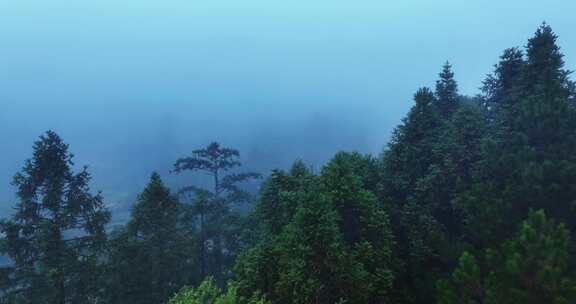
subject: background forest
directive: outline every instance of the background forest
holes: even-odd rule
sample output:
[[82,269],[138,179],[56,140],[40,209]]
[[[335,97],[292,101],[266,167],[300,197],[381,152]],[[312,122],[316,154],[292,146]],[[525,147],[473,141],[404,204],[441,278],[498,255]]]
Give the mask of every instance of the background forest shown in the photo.
[[[523,48],[505,49],[498,63],[482,83],[482,95],[461,96],[450,63],[444,64],[434,89],[424,87],[416,91],[412,107],[380,155],[373,156],[352,152],[339,152],[319,170],[298,159],[289,169],[258,172],[243,170],[239,151],[213,142],[173,161],[171,174],[189,177],[207,175],[207,182],[170,190],[158,173],[151,173],[148,185],[141,192],[125,225],[110,225],[111,216],[102,193],[91,191],[89,169],[75,167],[70,147],[53,131],[46,132],[33,144],[33,154],[12,180],[17,197],[14,213],[0,223],[2,234],[0,249],[10,260],[0,270],[3,303],[132,303],[136,304],[251,303],[576,303],[576,274],[573,256],[576,221],[576,87],[564,65],[564,58],[551,27],[543,23]],[[256,191],[255,180],[263,183]]]

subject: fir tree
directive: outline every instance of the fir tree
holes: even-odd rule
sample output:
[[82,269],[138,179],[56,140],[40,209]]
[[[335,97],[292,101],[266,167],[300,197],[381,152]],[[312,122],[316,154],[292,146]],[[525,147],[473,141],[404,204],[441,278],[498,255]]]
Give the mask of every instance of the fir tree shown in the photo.
[[428,88],[421,88],[414,96],[415,104],[401,125],[395,129],[387,150],[382,154],[381,185],[384,196],[392,201],[399,203],[405,202],[414,189],[419,178],[423,176],[435,161],[431,152],[437,140],[442,124],[440,117],[434,103],[434,95]]
[[436,89],[435,93],[436,99],[436,104],[440,114],[443,118],[447,118],[451,116],[455,112],[458,107],[458,89],[456,81],[454,79],[454,75],[451,64],[447,61],[443,66],[442,72],[439,75],[439,79],[436,83]]
[[511,110],[513,109],[514,103],[518,101],[518,96],[522,93],[519,86],[525,66],[525,62],[522,50],[515,48],[510,48],[505,50],[501,56],[498,64],[494,68],[494,72],[488,76],[483,82],[482,88],[484,103],[490,123],[495,121],[496,117],[500,118],[499,124],[508,122],[512,119],[514,114]]

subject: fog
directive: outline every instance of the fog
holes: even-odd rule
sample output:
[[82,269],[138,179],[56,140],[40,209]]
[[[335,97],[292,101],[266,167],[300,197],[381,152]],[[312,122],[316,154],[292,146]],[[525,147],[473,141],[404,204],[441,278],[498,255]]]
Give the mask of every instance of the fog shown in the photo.
[[[560,37],[559,43],[567,56],[576,53],[576,37],[569,32],[576,27],[576,2],[563,0],[535,1],[434,1],[420,0],[398,1],[281,1],[233,0],[195,1],[159,0],[117,1],[68,1],[20,0],[0,2],[0,133],[2,148],[0,167],[0,212],[8,212],[14,203],[14,190],[10,185],[11,178],[31,155],[32,143],[48,128],[56,131],[69,143],[77,165],[88,165],[93,176],[92,189],[101,191],[113,210],[124,210],[145,184],[151,171],[158,170],[174,189],[194,179],[189,176],[174,176],[168,172],[175,160],[213,141],[239,149],[246,168],[266,174],[273,168],[285,168],[298,157],[317,169],[338,150],[355,150],[367,153],[379,153],[412,103],[412,95],[419,86],[432,86],[443,63],[448,60],[453,64],[461,94],[476,95],[482,80],[505,47],[522,46],[542,21],[548,22]],[[576,69],[576,63],[567,61],[567,69]]]

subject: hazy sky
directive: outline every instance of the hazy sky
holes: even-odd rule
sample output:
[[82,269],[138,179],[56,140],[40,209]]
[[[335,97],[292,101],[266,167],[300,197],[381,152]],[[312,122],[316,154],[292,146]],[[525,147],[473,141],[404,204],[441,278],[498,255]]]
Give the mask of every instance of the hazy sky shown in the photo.
[[30,155],[32,142],[47,129],[54,129],[70,144],[78,164],[89,164],[94,174],[94,187],[113,199],[129,195],[144,184],[151,169],[166,175],[175,158],[214,139],[241,148],[248,165],[257,168],[285,166],[294,158],[301,157],[317,166],[338,149],[380,152],[394,127],[410,107],[412,95],[419,86],[432,86],[444,60],[452,61],[462,93],[474,94],[504,48],[523,45],[543,20],[549,22],[558,35],[569,69],[576,69],[576,0],[525,1],[509,0],[442,0],[363,1],[317,0],[266,1],[246,0],[130,0],[65,1],[51,0],[0,0],[0,138],[2,143],[0,171],[0,199],[5,200],[13,190],[9,186],[10,178]]

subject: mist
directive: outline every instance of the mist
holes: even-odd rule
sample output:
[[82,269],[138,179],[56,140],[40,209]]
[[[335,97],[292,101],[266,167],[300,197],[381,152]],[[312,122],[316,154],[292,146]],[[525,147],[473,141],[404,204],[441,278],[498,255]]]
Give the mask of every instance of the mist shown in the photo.
[[[55,130],[69,144],[77,166],[87,165],[93,176],[92,189],[102,190],[106,202],[114,212],[132,202],[153,171],[158,171],[172,188],[177,188],[191,181],[191,175],[177,176],[169,172],[175,160],[213,141],[239,149],[245,168],[267,174],[272,168],[285,168],[298,158],[319,169],[336,151],[343,150],[377,154],[383,149],[393,129],[412,105],[412,95],[420,86],[433,86],[442,65],[447,60],[453,64],[461,94],[476,95],[481,82],[504,48],[522,45],[543,20],[551,24],[559,35],[563,53],[570,55],[576,53],[576,37],[569,31],[576,26],[573,15],[576,3],[565,1],[465,1],[363,1],[361,5],[350,1],[297,1],[278,3],[266,1],[106,1],[5,1],[0,4],[0,134],[2,141],[2,161],[0,165],[0,209],[5,215],[14,204],[14,189],[9,186],[12,177],[31,155],[33,142],[46,130]],[[576,65],[569,57],[566,68],[574,70]]]

